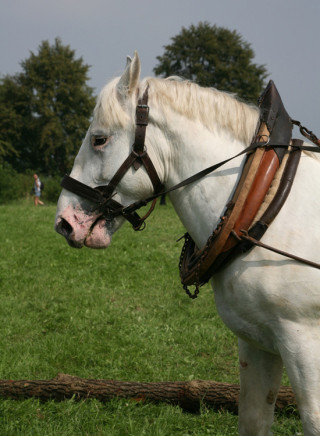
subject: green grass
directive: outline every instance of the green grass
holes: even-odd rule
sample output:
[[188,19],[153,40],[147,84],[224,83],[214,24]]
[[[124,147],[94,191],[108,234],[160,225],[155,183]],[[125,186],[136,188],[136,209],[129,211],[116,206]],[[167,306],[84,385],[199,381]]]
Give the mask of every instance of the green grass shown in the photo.
[[[99,378],[138,381],[151,381],[209,379],[231,383],[238,383],[237,339],[222,323],[216,311],[210,286],[202,287],[199,298],[191,301],[181,288],[177,267],[182,243],[175,242],[184,232],[170,204],[164,207],[157,207],[144,232],[135,232],[127,224],[115,235],[111,246],[106,250],[71,249],[53,229],[55,206],[36,208],[30,202],[0,206],[0,242],[1,246],[0,275],[1,308],[0,341],[0,379],[46,379],[64,373],[86,378]],[[51,402],[43,403],[33,399],[22,401],[0,400],[0,435],[60,435],[120,435],[172,436],[233,435],[237,435],[237,417],[228,413],[218,413],[204,408],[196,415],[183,412],[180,408],[165,404],[135,403],[128,400],[115,400],[105,404],[92,400],[77,402],[70,400],[59,403]],[[273,432],[277,435],[292,435],[302,430],[300,423],[294,414],[277,416]]]

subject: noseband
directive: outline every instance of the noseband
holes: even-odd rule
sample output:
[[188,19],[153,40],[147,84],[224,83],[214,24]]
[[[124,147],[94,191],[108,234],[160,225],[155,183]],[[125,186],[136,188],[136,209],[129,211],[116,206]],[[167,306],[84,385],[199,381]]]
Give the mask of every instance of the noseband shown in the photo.
[[[96,210],[100,213],[99,219],[104,218],[109,221],[113,220],[116,217],[121,215],[130,222],[135,230],[140,230],[145,220],[151,213],[155,205],[156,199],[163,189],[162,184],[155,168],[148,154],[145,143],[146,128],[148,124],[149,115],[148,96],[148,86],[143,95],[138,101],[136,109],[136,120],[135,139],[131,152],[114,175],[108,185],[105,185],[92,188],[67,175],[65,175],[60,185],[67,190],[96,204]],[[136,171],[141,167],[142,164],[145,168],[153,185],[155,198],[149,211],[142,219],[134,210],[130,211],[129,208],[124,206],[120,203],[113,199],[116,187],[132,165]]]

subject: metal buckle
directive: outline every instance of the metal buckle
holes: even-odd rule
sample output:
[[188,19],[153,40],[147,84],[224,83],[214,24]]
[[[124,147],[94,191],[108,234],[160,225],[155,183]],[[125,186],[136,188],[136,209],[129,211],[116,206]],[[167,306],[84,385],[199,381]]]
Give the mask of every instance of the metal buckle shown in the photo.
[[136,108],[136,125],[145,126],[149,125],[148,124],[149,110],[149,106],[144,104],[138,104]]

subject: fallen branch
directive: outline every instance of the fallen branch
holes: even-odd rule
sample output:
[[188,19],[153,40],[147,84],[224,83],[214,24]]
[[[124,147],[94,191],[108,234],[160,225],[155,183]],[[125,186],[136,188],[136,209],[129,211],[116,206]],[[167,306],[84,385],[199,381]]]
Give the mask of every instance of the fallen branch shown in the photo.
[[[105,402],[114,398],[126,398],[137,401],[167,402],[171,404],[177,404],[187,411],[195,412],[199,410],[201,402],[211,408],[237,413],[239,390],[239,385],[223,383],[213,381],[197,380],[186,382],[156,382],[144,383],[107,380],[84,379],[64,374],[60,374],[52,380],[0,380],[0,397],[15,399],[37,398],[43,401],[52,400],[61,400],[73,398],[77,400],[92,398]],[[282,386],[276,402],[276,409],[282,409],[290,405],[296,405],[291,387]],[[273,402],[269,395],[265,401]]]

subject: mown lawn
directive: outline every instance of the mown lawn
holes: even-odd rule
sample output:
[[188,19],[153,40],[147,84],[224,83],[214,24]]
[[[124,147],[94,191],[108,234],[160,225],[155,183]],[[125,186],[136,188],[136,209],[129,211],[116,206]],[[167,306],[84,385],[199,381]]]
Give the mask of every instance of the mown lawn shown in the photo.
[[[198,299],[190,300],[181,288],[177,266],[182,242],[175,242],[184,232],[170,204],[156,208],[144,232],[135,233],[127,224],[115,235],[111,247],[102,251],[72,249],[53,229],[55,206],[36,208],[29,202],[0,206],[0,281],[1,307],[0,342],[1,348],[0,379],[42,379],[52,378],[61,372],[81,377],[139,381],[151,381],[207,379],[238,384],[237,340],[223,324],[216,313],[212,291],[209,286],[202,288]],[[228,413],[214,412],[203,407],[200,414],[185,413],[180,408],[165,404],[137,403],[126,400],[114,400],[105,404],[92,400],[41,403],[34,399],[22,401],[0,400],[0,434],[32,436],[115,435],[149,436],[237,435],[237,417]],[[275,435],[293,435],[302,431],[297,416],[287,414],[277,415],[274,430]]]

